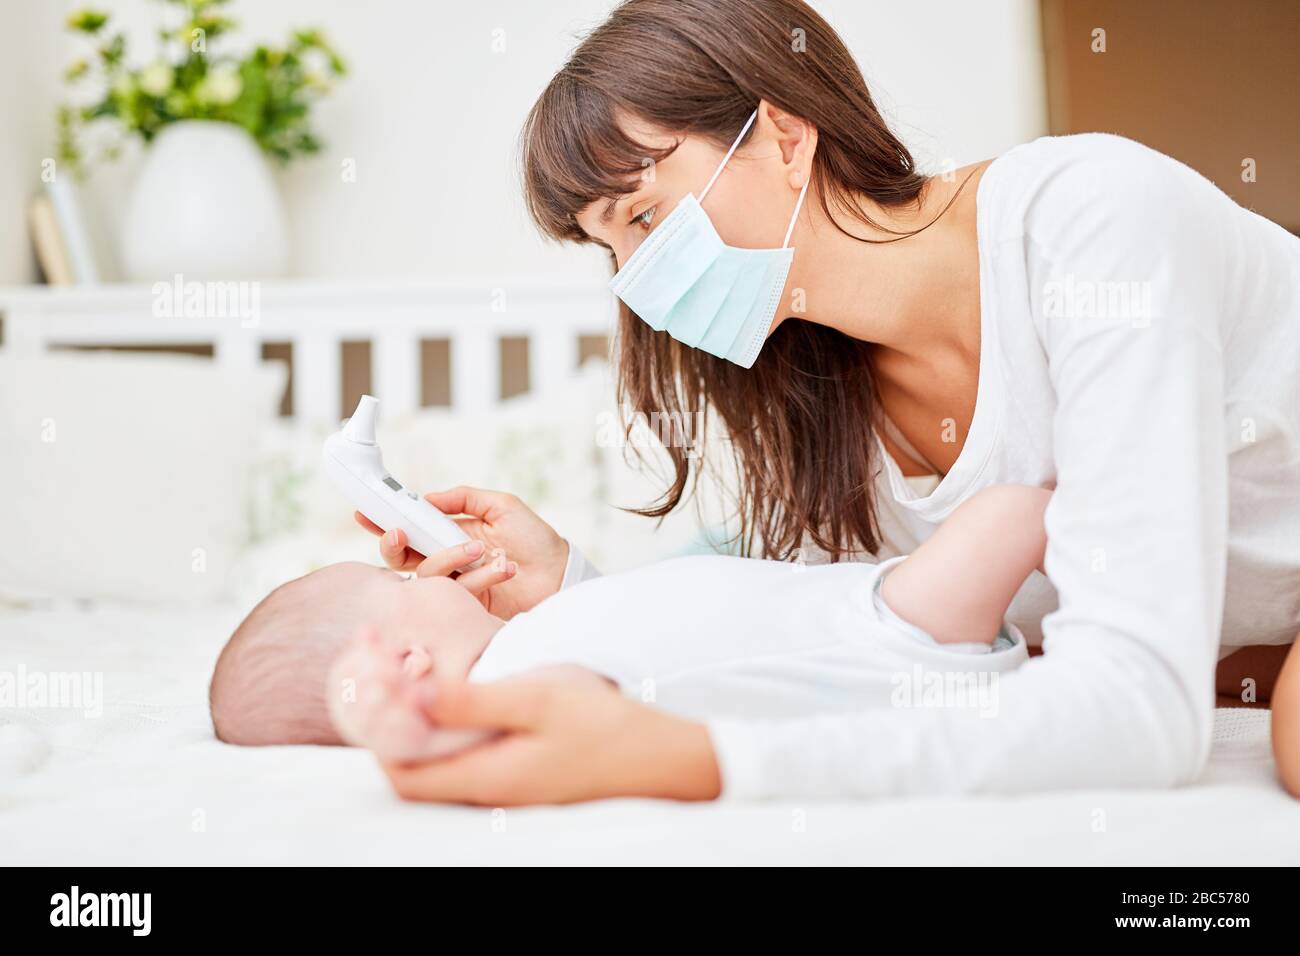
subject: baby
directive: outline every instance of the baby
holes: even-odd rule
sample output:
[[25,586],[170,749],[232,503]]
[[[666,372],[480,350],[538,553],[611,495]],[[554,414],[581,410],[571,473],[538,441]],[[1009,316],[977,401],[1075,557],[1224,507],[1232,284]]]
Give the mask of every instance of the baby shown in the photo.
[[[685,717],[779,717],[908,705],[923,674],[956,673],[982,679],[965,685],[972,696],[1028,658],[1024,638],[1002,619],[1022,581],[1041,564],[1046,543],[1042,517],[1050,492],[1019,486],[994,486],[971,497],[914,554],[873,565],[850,563],[815,566],[721,556],[678,558],[568,588],[507,622],[495,617],[467,590],[447,578],[406,579],[390,571],[362,564],[337,564],[283,585],[261,602],[236,630],[217,663],[210,693],[216,735],[232,744],[349,743],[368,747],[387,760],[424,761],[469,746],[483,734],[435,727],[425,713],[435,673],[484,681],[547,668],[557,681],[608,680],[625,692]],[[949,705],[977,704],[973,697]]]

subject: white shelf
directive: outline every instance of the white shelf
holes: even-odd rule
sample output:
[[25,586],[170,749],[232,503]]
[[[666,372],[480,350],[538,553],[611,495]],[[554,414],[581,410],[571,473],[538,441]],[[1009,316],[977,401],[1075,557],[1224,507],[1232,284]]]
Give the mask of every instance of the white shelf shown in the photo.
[[[422,339],[447,339],[452,353],[452,407],[475,410],[499,401],[500,373],[498,345],[501,336],[527,337],[531,387],[544,388],[575,370],[580,335],[612,335],[617,304],[604,285],[552,281],[531,277],[510,280],[345,282],[280,280],[240,283],[200,283],[182,286],[179,307],[175,285],[119,284],[93,286],[0,288],[0,315],[4,316],[0,354],[36,356],[53,347],[212,344],[215,362],[242,368],[260,360],[262,343],[289,341],[293,344],[295,413],[300,419],[336,419],[342,341],[370,340],[373,381],[387,408],[397,412],[416,408],[419,395],[419,348]],[[203,293],[202,305],[189,299],[196,289]]]
[[[233,283],[256,287],[261,304],[267,307],[311,306],[329,309],[382,308],[454,304],[490,310],[499,290],[504,293],[507,312],[516,305],[533,306],[558,302],[584,302],[597,308],[609,308],[612,298],[603,284],[552,280],[542,277],[525,277],[447,281],[421,279],[354,281],[309,280],[214,280],[203,285],[218,286]],[[57,287],[41,285],[0,286],[0,310],[57,313],[133,310],[152,304],[161,293],[155,287],[172,283],[120,283]]]

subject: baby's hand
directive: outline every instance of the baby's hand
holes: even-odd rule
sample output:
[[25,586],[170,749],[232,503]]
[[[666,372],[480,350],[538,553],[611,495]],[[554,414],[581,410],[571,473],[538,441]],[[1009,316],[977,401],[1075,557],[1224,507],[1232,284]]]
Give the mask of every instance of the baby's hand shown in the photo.
[[442,730],[428,718],[426,708],[434,689],[431,658],[423,648],[401,648],[387,644],[378,630],[370,629],[342,653],[330,670],[327,688],[327,701],[332,720],[344,742],[368,748],[387,761],[414,762],[434,759],[463,749],[486,738],[482,731]]

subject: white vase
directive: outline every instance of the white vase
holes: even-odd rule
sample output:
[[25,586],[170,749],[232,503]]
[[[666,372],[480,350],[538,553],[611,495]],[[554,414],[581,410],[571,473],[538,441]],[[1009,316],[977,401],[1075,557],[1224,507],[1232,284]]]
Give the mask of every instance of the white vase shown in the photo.
[[243,128],[227,123],[207,121],[184,121],[167,126],[152,142],[132,189],[124,222],[122,257],[128,277],[142,282],[171,281],[178,272],[188,280],[267,278],[283,275],[288,261],[288,233],[283,204],[267,163],[253,138]]

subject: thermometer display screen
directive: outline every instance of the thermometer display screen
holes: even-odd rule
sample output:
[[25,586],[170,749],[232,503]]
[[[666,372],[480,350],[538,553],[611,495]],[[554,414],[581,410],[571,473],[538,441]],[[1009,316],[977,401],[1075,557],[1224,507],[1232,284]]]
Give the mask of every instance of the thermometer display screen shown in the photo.
[[385,485],[395,491],[399,491],[403,490],[400,483],[390,476],[385,476],[382,480]]

